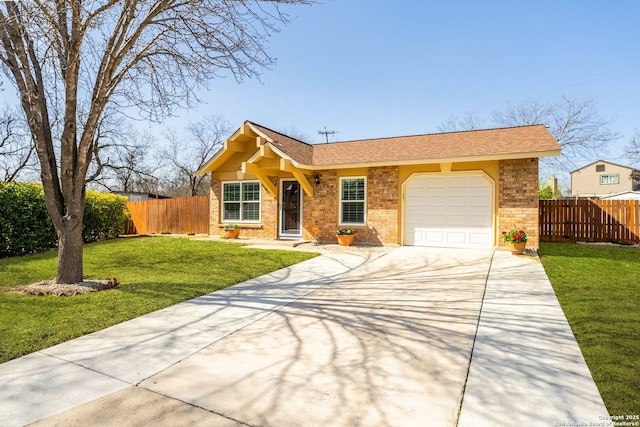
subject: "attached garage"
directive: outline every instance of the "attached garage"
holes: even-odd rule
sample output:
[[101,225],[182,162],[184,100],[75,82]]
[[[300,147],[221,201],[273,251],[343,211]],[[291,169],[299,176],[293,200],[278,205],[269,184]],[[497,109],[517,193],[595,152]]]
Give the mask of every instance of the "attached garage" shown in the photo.
[[493,209],[494,187],[493,182],[481,172],[471,174],[429,174],[412,176],[405,186],[405,237],[404,241],[406,245],[438,247],[491,249],[494,245]]

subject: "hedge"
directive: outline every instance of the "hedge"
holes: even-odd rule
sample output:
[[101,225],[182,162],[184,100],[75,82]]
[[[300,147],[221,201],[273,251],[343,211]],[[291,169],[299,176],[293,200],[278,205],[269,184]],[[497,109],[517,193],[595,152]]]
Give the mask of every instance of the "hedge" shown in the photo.
[[[45,206],[43,189],[41,184],[13,182],[9,183],[0,183],[0,258],[29,254],[56,247],[57,243],[57,236]],[[115,238],[124,231],[128,218],[128,212],[126,208],[126,198],[118,195],[105,194],[89,190],[87,194],[83,225],[83,240],[87,242]]]

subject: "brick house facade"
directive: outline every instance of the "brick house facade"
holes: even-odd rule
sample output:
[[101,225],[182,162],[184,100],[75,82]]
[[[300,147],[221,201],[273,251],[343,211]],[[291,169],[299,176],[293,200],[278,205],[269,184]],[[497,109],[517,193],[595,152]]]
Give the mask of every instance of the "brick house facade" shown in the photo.
[[[429,193],[429,187],[441,182],[451,186],[442,197],[450,203],[434,203],[433,214],[425,207],[425,230],[430,233],[429,222],[438,218],[438,209],[445,209],[443,217],[456,217],[460,211],[473,220],[475,214],[472,207],[454,207],[459,200],[471,205],[482,196],[472,194],[479,183],[485,190],[485,204],[479,203],[479,210],[485,209],[482,219],[488,221],[481,231],[490,233],[486,246],[501,246],[500,231],[515,228],[524,228],[529,236],[528,248],[538,248],[538,157],[559,154],[559,146],[543,126],[533,126],[335,143],[309,145],[250,122],[246,122],[200,172],[211,172],[210,234],[221,234],[225,224],[232,222],[240,225],[243,237],[274,238],[290,237],[323,242],[335,242],[335,229],[349,227],[357,233],[356,244],[375,245],[417,244],[439,246],[427,239],[414,244],[413,234],[417,229],[410,217],[422,208],[410,207],[406,200],[414,189],[407,184],[419,179]],[[466,247],[464,240],[444,242],[443,246]],[[293,216],[292,227],[285,231],[285,215]],[[463,225],[458,230],[463,237],[472,235]],[[462,182],[468,182],[470,191],[455,186]],[[345,218],[356,222],[343,225]],[[462,192],[457,196],[446,193]]]

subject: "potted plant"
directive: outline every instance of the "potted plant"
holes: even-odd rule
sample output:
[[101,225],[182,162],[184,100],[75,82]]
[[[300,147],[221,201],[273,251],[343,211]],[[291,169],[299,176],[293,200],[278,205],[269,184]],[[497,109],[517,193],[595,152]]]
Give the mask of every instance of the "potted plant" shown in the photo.
[[225,233],[225,237],[231,239],[236,239],[238,238],[240,233],[240,229],[238,224],[226,224],[224,228]]
[[353,244],[355,237],[355,233],[353,229],[349,228],[344,228],[342,229],[338,229],[336,232],[337,239],[340,246],[350,246]]
[[525,231],[521,229],[512,229],[511,231],[502,231],[502,238],[505,243],[509,243],[511,246],[512,253],[517,254],[522,254],[526,248],[527,236]]

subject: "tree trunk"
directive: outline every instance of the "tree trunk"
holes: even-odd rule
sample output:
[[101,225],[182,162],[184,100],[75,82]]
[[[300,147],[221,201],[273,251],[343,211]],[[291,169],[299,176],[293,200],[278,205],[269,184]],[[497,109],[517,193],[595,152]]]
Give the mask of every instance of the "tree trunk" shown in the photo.
[[74,195],[66,200],[66,213],[63,217],[58,216],[59,220],[54,222],[58,238],[58,261],[57,272],[55,282],[61,284],[70,284],[81,282],[83,278],[83,241],[82,228],[85,200],[84,187],[74,192],[69,192]]
[[76,226],[69,230],[66,229],[59,233],[58,244],[59,242],[58,255],[58,262],[56,279],[56,283],[63,284],[71,284],[81,282],[83,278],[83,249],[82,226]]

